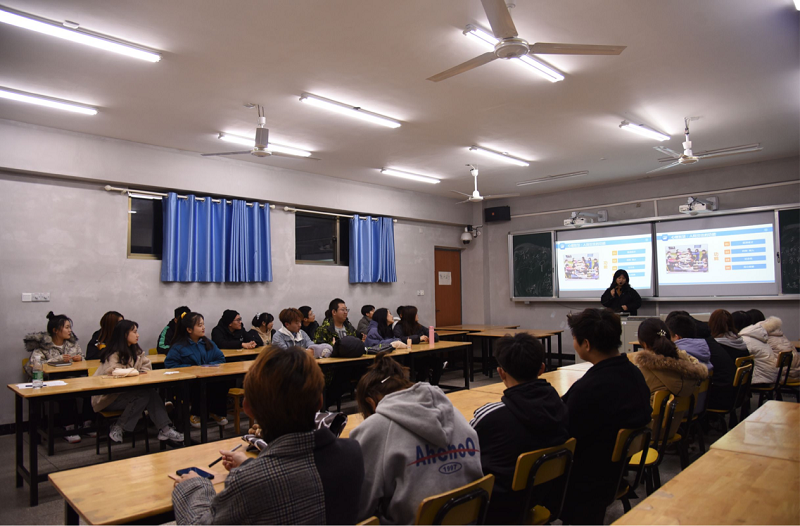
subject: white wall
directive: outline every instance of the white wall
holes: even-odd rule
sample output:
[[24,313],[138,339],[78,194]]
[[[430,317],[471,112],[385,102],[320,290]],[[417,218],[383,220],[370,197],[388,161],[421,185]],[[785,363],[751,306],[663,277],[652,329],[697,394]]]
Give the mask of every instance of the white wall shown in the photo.
[[[646,219],[656,215],[652,199],[674,195],[731,189],[749,186],[800,180],[800,162],[797,157],[682,174],[678,172],[619,185],[608,185],[584,188],[572,191],[491,202],[483,206],[511,205],[511,215],[537,213],[543,215],[515,218],[508,222],[490,224],[483,229],[483,261],[489,291],[488,305],[483,313],[486,323],[514,323],[526,328],[567,330],[564,338],[565,352],[572,352],[566,317],[569,312],[599,305],[599,297],[597,303],[568,301],[523,303],[511,301],[508,271],[508,233],[513,232],[563,226],[563,219],[570,217],[568,212],[546,213],[555,210],[589,211],[607,208],[610,221],[633,219]],[[783,319],[786,335],[793,340],[800,338],[800,302],[772,300],[755,302],[739,301],[700,302],[645,302],[639,314],[650,315],[678,310],[693,312],[710,312],[717,308],[724,308],[730,311],[756,308]],[[800,203],[800,185],[793,184],[731,193],[717,193],[721,210],[749,207]],[[685,198],[664,199],[658,202],[659,215],[676,215],[678,205],[686,202]],[[626,201],[634,202],[620,206],[606,205]],[[482,313],[474,312],[476,319]]]

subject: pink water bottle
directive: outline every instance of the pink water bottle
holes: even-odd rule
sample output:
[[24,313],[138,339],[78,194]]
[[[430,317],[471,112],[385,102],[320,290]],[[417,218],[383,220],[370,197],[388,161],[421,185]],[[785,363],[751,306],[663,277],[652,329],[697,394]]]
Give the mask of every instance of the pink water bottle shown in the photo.
[[434,347],[434,341],[435,337],[434,328],[433,326],[429,326],[429,336],[428,334],[429,342],[429,347],[432,348]]

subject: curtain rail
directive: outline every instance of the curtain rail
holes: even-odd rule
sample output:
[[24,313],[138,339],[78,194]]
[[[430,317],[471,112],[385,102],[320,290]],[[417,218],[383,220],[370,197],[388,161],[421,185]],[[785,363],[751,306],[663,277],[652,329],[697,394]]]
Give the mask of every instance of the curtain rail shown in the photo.
[[[303,209],[288,206],[284,206],[284,211],[293,213],[297,212],[338,217],[350,218],[351,220],[354,216],[353,215],[341,214],[325,212],[320,211]],[[393,222],[396,223],[398,219],[393,219]],[[365,216],[359,219],[366,220]],[[377,218],[372,218],[373,221],[377,221]]]
[[[103,188],[107,191],[117,191],[122,193],[126,193],[130,196],[138,194],[149,196],[166,197],[169,195],[164,193],[140,190],[133,190],[107,185]],[[178,194],[177,199],[187,199],[188,196]],[[204,202],[205,198],[197,196],[196,201]],[[221,199],[212,199],[212,203],[220,203]],[[252,207],[254,203],[246,203],[246,206]],[[265,204],[259,204],[259,208],[264,208]],[[269,205],[271,209],[275,209],[275,205]],[[232,202],[226,199],[226,203],[230,204]]]

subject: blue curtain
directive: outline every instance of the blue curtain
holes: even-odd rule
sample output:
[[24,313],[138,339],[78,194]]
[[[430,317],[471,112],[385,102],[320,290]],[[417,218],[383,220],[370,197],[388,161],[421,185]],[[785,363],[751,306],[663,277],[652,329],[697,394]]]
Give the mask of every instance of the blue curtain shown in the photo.
[[210,196],[199,202],[192,194],[186,199],[178,199],[176,193],[170,193],[164,200],[163,212],[164,226],[161,280],[167,282],[239,282],[272,281],[269,216],[269,204],[262,208],[256,203],[249,207],[244,201],[235,200],[233,204],[222,202],[214,203]]
[[350,283],[385,283],[397,281],[393,224],[392,218],[380,217],[375,220],[370,216],[362,217],[355,215],[350,221],[350,254],[349,271]]

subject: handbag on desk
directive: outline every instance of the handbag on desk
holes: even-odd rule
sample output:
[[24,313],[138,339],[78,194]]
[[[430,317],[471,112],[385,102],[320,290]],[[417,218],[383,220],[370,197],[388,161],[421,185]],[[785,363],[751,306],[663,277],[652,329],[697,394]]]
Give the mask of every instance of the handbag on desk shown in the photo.
[[381,352],[387,351],[391,352],[395,348],[389,343],[381,343],[383,344],[374,345],[365,349],[368,354],[377,354]]

